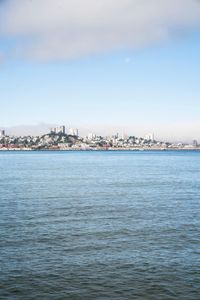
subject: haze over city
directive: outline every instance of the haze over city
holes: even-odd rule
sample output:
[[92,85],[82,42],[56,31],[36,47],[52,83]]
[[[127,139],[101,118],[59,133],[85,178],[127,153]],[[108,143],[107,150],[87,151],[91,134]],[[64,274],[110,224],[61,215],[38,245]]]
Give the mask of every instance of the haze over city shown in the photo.
[[99,134],[109,134],[118,132],[142,136],[149,132],[154,132],[158,139],[190,141],[194,139],[200,139],[200,125],[199,116],[200,104],[199,100],[200,90],[199,86],[200,68],[199,54],[200,48],[200,2],[195,0],[157,0],[147,1],[127,0],[123,1],[113,0],[100,1],[88,0],[83,1],[77,0],[70,1],[36,0],[32,1],[24,0],[0,1],[0,101],[1,109],[0,128],[5,128],[9,132],[19,134],[40,134],[55,124],[65,124],[70,127],[77,127],[83,135],[93,131]]

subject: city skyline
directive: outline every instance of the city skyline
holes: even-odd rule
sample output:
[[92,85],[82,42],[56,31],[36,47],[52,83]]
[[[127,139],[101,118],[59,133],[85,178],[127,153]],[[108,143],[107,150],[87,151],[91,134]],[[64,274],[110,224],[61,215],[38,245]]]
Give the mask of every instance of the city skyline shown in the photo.
[[172,143],[168,141],[158,140],[153,133],[148,133],[143,137],[133,134],[132,135],[124,133],[122,134],[116,133],[108,136],[98,135],[93,132],[88,133],[86,136],[81,136],[77,128],[67,128],[64,124],[56,127],[51,128],[43,134],[38,136],[22,136],[10,135],[4,130],[0,130],[0,151],[38,151],[43,150],[70,151],[101,150],[135,151],[139,150],[143,151],[171,150],[195,150],[199,151],[200,146],[197,140],[195,139],[190,143]]
[[139,130],[132,130],[124,127],[124,128],[115,127],[107,128],[110,130],[101,130],[101,128],[96,130],[92,127],[84,127],[78,128],[75,126],[65,125],[55,124],[51,124],[39,123],[41,124],[25,126],[27,125],[17,126],[8,128],[0,127],[0,131],[4,131],[7,135],[14,136],[39,136],[47,134],[49,132],[53,132],[57,133],[61,131],[63,133],[85,137],[91,134],[98,136],[112,136],[117,134],[122,137],[123,136],[138,136],[144,138],[149,135],[152,135],[156,140],[169,142],[174,143],[172,142],[179,143],[190,143],[195,140],[198,140],[198,138],[189,136],[187,139],[181,138],[181,136],[173,139],[173,135],[170,136],[170,132],[168,132],[169,139],[168,137],[167,139],[163,136],[158,134],[159,130],[157,131],[149,130],[145,127],[143,131]]
[[56,2],[51,0],[31,1],[23,0],[17,1],[9,0],[0,2],[0,99],[1,110],[0,128],[16,132],[42,132],[44,126],[55,126],[61,124],[69,124],[73,128],[79,128],[84,135],[89,130],[103,135],[118,132],[123,132],[137,134],[143,136],[149,132],[154,132],[158,138],[173,141],[190,141],[194,139],[200,139],[199,100],[200,90],[199,86],[200,68],[199,54],[200,46],[200,4],[197,0],[153,1],[112,1],[96,1],[86,0],[87,11],[81,1],[60,1]]

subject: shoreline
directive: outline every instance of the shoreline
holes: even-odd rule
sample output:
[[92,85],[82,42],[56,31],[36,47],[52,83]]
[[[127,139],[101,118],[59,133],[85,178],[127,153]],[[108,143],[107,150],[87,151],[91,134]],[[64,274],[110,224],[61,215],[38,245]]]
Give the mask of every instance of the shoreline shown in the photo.
[[94,151],[103,152],[105,151],[108,152],[114,151],[113,152],[117,151],[121,152],[122,151],[142,152],[155,151],[200,151],[200,147],[196,148],[140,148],[142,149],[134,148],[119,148],[103,149],[97,148],[99,149],[41,149],[21,148],[13,148],[7,149],[9,148],[0,149],[0,152],[22,152],[20,151],[29,152],[56,152],[73,152],[71,151],[77,152],[75,151],[82,152],[96,152]]

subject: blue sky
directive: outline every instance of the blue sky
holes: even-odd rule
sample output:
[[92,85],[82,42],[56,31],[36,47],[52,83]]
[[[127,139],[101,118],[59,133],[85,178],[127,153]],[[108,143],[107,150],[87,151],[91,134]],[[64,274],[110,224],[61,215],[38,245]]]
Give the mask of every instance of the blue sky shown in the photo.
[[[189,140],[195,138],[200,139],[200,122],[199,118],[200,106],[200,62],[199,58],[200,48],[200,30],[199,25],[195,23],[192,28],[181,30],[167,38],[151,42],[144,45],[128,45],[126,41],[124,47],[116,47],[98,51],[84,52],[73,57],[64,56],[60,52],[53,57],[48,52],[47,59],[43,57],[34,57],[13,51],[30,39],[33,45],[32,31],[24,36],[8,31],[0,33],[0,51],[1,55],[0,72],[0,104],[1,110],[0,127],[14,127],[20,125],[33,125],[43,122],[49,124],[65,124],[69,127],[74,126],[80,128],[84,134],[90,131],[105,134],[118,131],[136,135],[142,135],[149,132],[154,132],[157,137],[172,140]],[[80,47],[72,51],[77,52]],[[8,14],[10,8],[6,7]],[[44,48],[42,53],[48,50]]]

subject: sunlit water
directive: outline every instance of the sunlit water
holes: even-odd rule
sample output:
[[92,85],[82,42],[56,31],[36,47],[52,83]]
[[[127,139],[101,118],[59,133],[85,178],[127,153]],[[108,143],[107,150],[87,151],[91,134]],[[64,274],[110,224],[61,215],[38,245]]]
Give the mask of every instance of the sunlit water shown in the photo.
[[200,152],[97,152],[0,152],[0,299],[38,299],[84,299],[185,299],[192,300],[200,298]]

